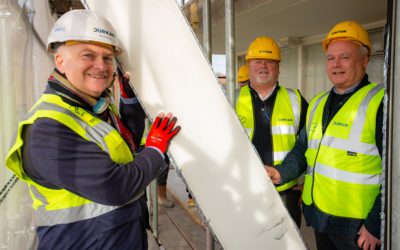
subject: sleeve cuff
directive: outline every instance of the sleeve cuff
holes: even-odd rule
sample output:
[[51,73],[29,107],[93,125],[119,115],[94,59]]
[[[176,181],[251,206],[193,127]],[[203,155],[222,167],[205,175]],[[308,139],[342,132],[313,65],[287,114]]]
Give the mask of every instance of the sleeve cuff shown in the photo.
[[161,150],[156,147],[152,146],[149,146],[145,148],[150,148],[155,150],[161,155],[164,160],[165,160],[165,156],[162,152]]
[[139,103],[138,98],[136,97],[126,98],[121,96],[120,98],[122,103],[125,104],[126,104],[130,105]]

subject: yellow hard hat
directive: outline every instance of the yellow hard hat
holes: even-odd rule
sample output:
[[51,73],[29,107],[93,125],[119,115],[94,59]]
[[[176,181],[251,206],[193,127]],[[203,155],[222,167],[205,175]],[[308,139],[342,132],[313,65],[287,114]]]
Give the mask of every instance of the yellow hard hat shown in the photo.
[[249,68],[248,64],[244,64],[246,65],[241,66],[238,71],[237,76],[237,82],[244,82],[249,80]]
[[370,54],[371,50],[371,44],[368,33],[358,22],[354,21],[345,21],[337,24],[330,30],[326,37],[323,41],[322,46],[323,44],[323,50],[326,51],[330,43],[335,40],[348,40],[356,42],[368,48]]
[[246,56],[246,60],[255,59],[269,59],[279,61],[281,60],[280,53],[280,49],[276,42],[273,39],[269,37],[258,37],[252,42],[248,48]]

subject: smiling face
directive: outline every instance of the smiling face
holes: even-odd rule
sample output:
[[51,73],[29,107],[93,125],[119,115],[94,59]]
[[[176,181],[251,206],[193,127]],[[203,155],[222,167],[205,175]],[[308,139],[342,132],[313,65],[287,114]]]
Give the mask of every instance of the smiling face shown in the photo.
[[368,53],[356,43],[349,41],[341,40],[333,43],[329,46],[326,52],[327,66],[327,71],[328,77],[339,93],[343,93],[347,89],[353,86],[362,80],[365,74],[366,69],[368,62]]
[[279,62],[274,60],[266,59],[251,59],[249,62],[249,75],[251,84],[254,85],[262,86],[269,85],[275,85],[277,82],[279,74]]
[[86,43],[79,43],[70,46],[62,45],[57,51],[54,56],[55,63],[57,68],[60,72],[65,74],[67,78],[75,88],[93,97],[99,97],[110,85],[113,80],[113,75],[115,68],[114,57],[114,53],[112,49],[98,45]]

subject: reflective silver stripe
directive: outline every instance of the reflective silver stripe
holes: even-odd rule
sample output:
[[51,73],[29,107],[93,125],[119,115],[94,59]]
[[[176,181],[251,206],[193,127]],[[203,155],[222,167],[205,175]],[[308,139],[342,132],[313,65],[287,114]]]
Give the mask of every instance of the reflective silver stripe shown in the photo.
[[280,152],[275,152],[273,153],[274,161],[282,161],[289,152],[290,151],[278,151]]
[[311,134],[310,133],[310,130],[309,132],[311,125],[312,121],[316,110],[319,104],[326,95],[330,93],[328,92],[326,92],[320,96],[315,102],[311,109],[311,110],[308,116],[309,117],[307,129],[307,135]]
[[287,90],[292,106],[293,113],[295,121],[295,131],[297,132],[299,128],[300,118],[300,114],[301,104],[299,103],[299,99],[296,93],[293,89],[288,88],[285,90]]
[[43,205],[41,206],[47,206],[49,204],[45,196],[42,195],[37,189],[34,185],[30,184],[29,183],[29,187],[31,191],[34,195],[35,197],[41,201]]
[[313,140],[309,140],[308,143],[308,148],[313,149],[317,149],[319,146],[320,140],[316,139],[311,139]]
[[379,84],[372,88],[365,97],[362,101],[360,105],[350,131],[349,140],[354,141],[360,141],[361,139],[362,132],[365,122],[367,110],[369,104],[372,99],[383,87],[383,85]]
[[329,136],[324,136],[322,139],[321,144],[330,147],[343,150],[354,152],[361,153],[366,155],[379,156],[379,152],[375,144],[371,144],[365,143],[351,139],[342,139]]
[[281,125],[277,126],[272,126],[271,130],[273,135],[286,135],[288,134],[295,135],[297,131],[294,126],[284,125]]
[[313,176],[311,175],[313,175],[313,170],[314,168],[308,165],[307,166],[306,174],[309,175]]
[[[114,210],[119,208],[122,206],[112,206],[102,205],[97,203],[91,202],[87,204],[76,206],[78,207],[73,207],[55,210],[48,210],[45,208],[49,203],[45,202],[35,210],[35,221],[37,226],[51,226],[59,224],[65,224],[74,222],[93,218]],[[47,201],[36,189],[32,184],[30,187],[34,193],[36,198],[41,197],[41,201]],[[129,204],[139,199],[144,195],[144,191],[142,191],[126,204]]]
[[372,175],[374,174],[363,174],[350,172],[342,170],[325,165],[318,163],[316,163],[316,165],[314,169],[315,173],[317,173],[327,177],[335,180],[342,181],[350,183],[363,184],[379,184],[379,180],[380,176],[379,174]]
[[[51,226],[59,224],[66,224],[93,218],[114,210],[119,208],[122,206],[109,206],[91,202],[91,203],[65,209],[53,210],[46,210],[45,206],[40,206],[35,212],[37,226]],[[144,191],[142,191],[126,204],[132,203],[144,195]]]
[[95,217],[118,208],[120,206],[108,206],[102,205],[95,203],[90,203],[76,207],[66,208],[68,209],[51,210],[47,210],[46,207],[49,204],[45,196],[40,193],[34,185],[30,185],[30,189],[36,198],[42,202],[42,205],[35,210],[36,222],[37,226],[53,226],[53,225],[70,223],[78,221]]
[[116,130],[112,126],[107,123],[103,121],[93,127],[90,126],[79,118],[76,114],[70,111],[55,104],[46,102],[42,102],[34,108],[30,113],[30,115],[33,111],[33,115],[37,110],[47,110],[56,111],[67,115],[74,120],[86,131],[86,135],[91,141],[99,143],[105,151],[110,152],[103,138],[114,130]]
[[36,219],[37,226],[51,226],[59,224],[65,224],[92,218],[107,213],[120,207],[118,206],[110,206],[100,205],[96,203],[88,203],[88,204],[77,206],[79,207],[72,207],[67,209],[51,210],[47,210],[42,206],[35,211]]

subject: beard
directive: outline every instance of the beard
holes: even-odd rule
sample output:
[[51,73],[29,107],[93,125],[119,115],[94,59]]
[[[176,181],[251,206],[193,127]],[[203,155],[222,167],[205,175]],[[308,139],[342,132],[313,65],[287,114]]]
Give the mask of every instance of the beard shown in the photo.
[[273,79],[272,78],[268,76],[269,77],[261,76],[256,76],[255,79],[257,83],[257,84],[262,85],[266,85],[272,83],[273,83]]

